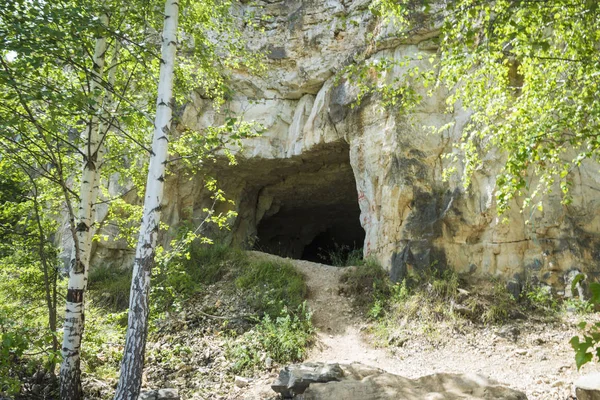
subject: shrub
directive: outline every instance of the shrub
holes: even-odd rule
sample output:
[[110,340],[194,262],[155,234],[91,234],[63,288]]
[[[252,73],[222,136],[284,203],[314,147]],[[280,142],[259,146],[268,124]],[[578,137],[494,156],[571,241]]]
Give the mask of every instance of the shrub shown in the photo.
[[220,243],[210,244],[192,243],[186,253],[172,259],[164,265],[159,265],[153,272],[152,298],[151,303],[157,313],[174,309],[179,310],[187,299],[200,292],[208,285],[214,284],[222,279],[228,274],[241,270],[248,261],[247,257],[241,250]]
[[530,287],[525,293],[525,297],[531,307],[540,311],[554,312],[558,310],[558,303],[557,299],[553,296],[551,288],[548,286],[536,286],[534,287]]
[[290,312],[286,306],[282,309],[279,316],[271,318],[267,313],[253,329],[236,339],[226,352],[226,357],[235,361],[231,367],[233,374],[250,373],[264,366],[267,357],[280,364],[302,361],[314,339],[314,328],[311,321],[311,314],[304,301],[294,312]]
[[566,312],[574,312],[581,315],[591,314],[594,310],[594,305],[591,301],[582,300],[578,298],[569,298],[564,301],[563,307]]
[[104,308],[108,311],[115,312],[123,311],[127,309],[129,304],[129,298],[131,282],[131,270],[127,269],[123,269],[101,266],[91,269],[89,276],[89,294],[96,306]]
[[[349,268],[342,276],[340,281],[343,285],[341,291],[347,295],[351,296],[355,306],[365,311],[370,310],[375,304],[377,300],[382,300],[391,294],[391,289],[392,285],[387,272],[373,259],[368,259],[365,263],[356,267]],[[379,315],[379,312],[374,313]]]
[[348,245],[341,245],[334,242],[332,247],[324,249],[319,249],[323,252],[318,255],[325,262],[337,267],[356,266],[364,264],[363,253],[363,248],[351,247]]
[[500,324],[505,322],[509,318],[511,311],[518,308],[517,300],[509,293],[504,282],[495,280],[492,287],[491,294],[485,294],[474,298],[479,302],[479,307],[483,310],[477,310],[477,306],[473,307],[476,313],[480,313],[482,322],[488,324]]
[[238,288],[249,292],[248,300],[251,306],[260,314],[266,314],[273,318],[277,318],[280,314],[284,304],[290,309],[294,310],[301,306],[307,294],[307,289],[303,275],[294,268],[291,264],[268,261],[257,260],[248,263],[242,270],[235,283]]
[[449,269],[445,269],[442,271],[435,271],[428,280],[426,277],[425,281],[429,280],[432,288],[432,292],[434,296],[444,300],[448,300],[453,299],[456,295],[458,291],[459,285],[459,277],[453,270]]
[[[578,369],[585,364],[593,361],[600,362],[600,322],[589,322],[583,321],[578,326],[581,331],[581,336],[575,336],[570,340],[571,345],[575,352],[575,356],[576,364]],[[592,294],[590,302],[596,306],[600,306],[600,283],[591,283],[589,287]]]
[[29,333],[25,328],[17,327],[15,323],[6,317],[0,316],[0,395],[3,394],[11,396],[19,393],[21,386],[21,382],[18,375],[20,371],[20,360],[24,353],[29,347],[30,340]]

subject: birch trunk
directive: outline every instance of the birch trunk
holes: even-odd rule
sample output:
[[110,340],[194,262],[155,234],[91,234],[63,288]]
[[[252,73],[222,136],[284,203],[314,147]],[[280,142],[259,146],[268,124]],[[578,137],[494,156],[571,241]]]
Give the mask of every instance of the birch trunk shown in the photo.
[[[115,112],[114,107],[115,105],[113,93],[116,80],[116,74],[118,66],[119,53],[121,48],[119,40],[115,40],[113,57],[107,71],[109,88],[106,92],[102,109],[102,117],[98,125],[98,137],[99,141],[96,149],[95,156],[96,173],[92,183],[91,202],[92,200],[91,217],[92,225],[90,226],[89,235],[92,242],[97,230],[96,221],[96,203],[99,196],[101,181],[101,172],[105,151],[105,139],[113,125],[113,116]],[[88,265],[89,261],[90,252],[88,253]]]
[[[80,360],[80,349],[82,336],[84,328],[84,294],[87,284],[87,278],[92,242],[90,231],[95,200],[92,195],[97,172],[97,151],[100,144],[100,136],[98,126],[99,121],[97,108],[102,102],[102,93],[100,84],[103,74],[107,44],[106,37],[100,37],[96,41],[93,59],[92,79],[90,85],[90,92],[94,102],[89,126],[86,132],[86,137],[80,193],[80,200],[77,212],[77,219],[72,229],[74,248],[71,259],[66,305],[62,351],[63,360],[60,371],[60,398],[64,400],[77,400],[82,399]],[[100,20],[103,25],[108,26],[108,15],[101,15]]]
[[162,41],[162,49],[156,113],[152,147],[145,193],[143,214],[132,275],[126,341],[120,376],[115,396],[115,400],[137,400],[141,386],[148,326],[150,278],[154,264],[155,250],[159,228],[160,213],[163,194],[165,166],[167,160],[168,138],[172,120],[172,100],[174,70],[177,42],[177,32],[179,8],[177,0],[166,0]]

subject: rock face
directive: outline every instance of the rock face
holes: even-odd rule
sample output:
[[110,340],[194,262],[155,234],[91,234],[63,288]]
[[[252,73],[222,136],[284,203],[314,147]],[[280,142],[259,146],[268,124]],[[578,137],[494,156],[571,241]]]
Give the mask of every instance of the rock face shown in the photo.
[[[495,215],[494,192],[501,155],[489,154],[484,168],[476,173],[468,193],[462,188],[459,175],[443,183],[442,172],[450,164],[443,156],[451,152],[470,114],[465,109],[446,114],[445,93],[439,91],[406,113],[397,107],[384,107],[378,95],[368,96],[353,108],[359,90],[350,82],[336,79],[335,74],[346,66],[368,59],[403,59],[420,53],[435,54],[435,28],[414,31],[408,39],[401,40],[394,36],[398,29],[369,12],[370,0],[258,0],[259,9],[248,3],[240,6],[239,13],[257,12],[256,22],[264,28],[264,33],[246,33],[252,50],[267,52],[267,71],[258,77],[237,70],[232,76],[233,96],[222,111],[215,111],[209,101],[198,96],[183,110],[182,123],[196,129],[222,124],[228,113],[261,123],[265,130],[261,137],[247,140],[236,166],[230,167],[225,162],[210,167],[207,173],[217,178],[238,212],[229,239],[237,243],[285,256],[311,258],[332,242],[363,248],[365,256],[375,256],[398,280],[413,269],[448,265],[460,272],[503,276],[513,282],[512,291],[518,292],[523,280],[534,278],[560,289],[565,287],[565,275],[577,270],[597,277],[600,255],[600,176],[597,165],[587,164],[573,170],[573,203],[563,207],[556,192],[547,196],[543,212],[520,213],[518,204],[509,215],[509,224],[502,224]],[[199,221],[203,208],[211,203],[200,176],[192,180],[171,175],[163,214],[167,223]],[[403,67],[398,67],[380,76],[381,82],[403,76]],[[428,133],[431,126],[441,127],[450,121],[456,125],[438,134]],[[429,62],[416,60],[411,65],[429,69]],[[424,89],[415,86],[415,90],[424,95]]]
[[[412,380],[388,373],[382,370],[355,363],[350,365],[324,364],[319,367],[340,370],[332,379],[328,374],[320,374],[315,371],[315,363],[308,366],[298,365],[287,367],[281,374],[296,373],[298,382],[302,380],[301,372],[306,371],[306,377],[303,381],[309,383],[298,392],[287,392],[282,397],[309,400],[343,399],[348,400],[381,399],[486,399],[523,400],[528,399],[524,393],[502,386],[479,375],[435,374]],[[330,379],[320,379],[322,375]],[[273,385],[274,389],[278,388],[277,383]]]

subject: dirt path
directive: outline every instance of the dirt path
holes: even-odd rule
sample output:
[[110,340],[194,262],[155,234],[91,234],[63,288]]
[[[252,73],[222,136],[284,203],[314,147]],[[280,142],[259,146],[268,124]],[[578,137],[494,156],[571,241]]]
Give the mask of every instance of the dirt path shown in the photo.
[[[510,387],[524,391],[530,400],[540,399],[551,399],[564,400],[573,394],[572,384],[581,374],[600,370],[599,366],[587,365],[578,373],[574,363],[573,353],[568,340],[577,333],[574,326],[578,321],[577,316],[554,324],[526,322],[503,327],[475,328],[469,333],[454,333],[445,338],[445,344],[438,348],[428,345],[427,341],[409,343],[402,347],[392,350],[376,348],[370,344],[371,340],[362,330],[367,322],[352,312],[349,299],[339,295],[339,279],[344,269],[300,260],[286,260],[293,263],[306,277],[309,293],[308,303],[313,312],[313,321],[317,331],[317,343],[310,353],[307,361],[317,361],[347,363],[358,362],[410,378],[414,378],[439,372],[464,373],[477,373],[498,381]],[[252,391],[247,393],[246,399],[259,399],[272,398],[272,393],[268,387],[276,373],[257,381]],[[259,257],[277,257],[257,252]],[[516,333],[512,335],[502,334],[507,331]]]
[[345,363],[358,362],[371,366],[383,369],[389,372],[396,373],[397,361],[386,350],[375,348],[366,343],[360,330],[364,323],[354,315],[348,298],[339,295],[339,280],[345,269],[301,260],[295,260],[293,265],[305,275],[309,293],[308,302],[313,314],[313,322],[317,330],[317,343],[310,353],[307,361],[321,361]]

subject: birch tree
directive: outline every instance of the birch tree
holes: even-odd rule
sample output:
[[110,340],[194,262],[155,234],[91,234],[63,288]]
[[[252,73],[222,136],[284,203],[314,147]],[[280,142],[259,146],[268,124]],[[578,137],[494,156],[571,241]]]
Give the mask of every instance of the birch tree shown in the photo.
[[[154,2],[138,4],[134,15],[112,1],[86,2],[76,0],[54,3],[38,0],[17,0],[0,9],[0,35],[5,38],[0,51],[0,144],[4,163],[18,161],[36,177],[43,177],[62,198],[63,204],[51,211],[68,215],[68,234],[73,236],[74,248],[72,255],[62,353],[65,359],[61,367],[61,397],[77,399],[82,397],[79,364],[84,324],[85,296],[92,238],[95,229],[94,214],[102,174],[120,172],[122,176],[129,176],[118,162],[127,159],[130,167],[136,166],[136,174],[146,176],[136,160],[149,154],[154,158],[161,155],[163,161],[152,161],[151,171],[162,168],[156,179],[149,179],[148,193],[155,193],[158,180],[164,180],[166,144],[162,153],[147,145],[145,138],[152,125],[150,96],[155,96],[154,71],[165,67],[166,55],[158,58],[151,23],[163,23],[163,14],[155,10]],[[195,29],[198,34],[184,46],[185,58],[180,60],[178,80],[181,92],[189,96],[200,86],[204,95],[222,105],[226,86],[225,67],[239,67],[242,60],[252,59],[242,44],[241,36],[233,27],[229,1],[208,0],[186,4],[187,25],[182,27],[187,33]],[[144,220],[148,224],[140,234],[140,248],[150,248],[149,242],[156,242],[161,199],[157,199]],[[104,64],[107,53],[116,55],[120,52],[126,56],[119,64],[119,71],[112,67],[105,79]],[[171,97],[161,85],[158,109],[172,107]],[[207,153],[205,141],[213,142],[210,134],[203,140],[193,137],[200,148]],[[143,317],[142,342],[146,339],[147,311]],[[154,126],[170,126],[170,116],[157,122]],[[175,26],[172,41],[166,41],[175,56]],[[170,85],[172,94],[174,61],[170,61]],[[109,157],[102,161],[104,142],[109,150]],[[139,299],[132,296],[132,311],[136,312]],[[84,136],[72,134],[83,129],[82,120],[87,123]],[[144,191],[143,179],[135,181],[138,190]],[[167,26],[177,21],[177,12],[173,18],[167,18]],[[118,42],[124,46],[122,52],[115,48]],[[135,82],[135,94],[131,90],[130,81]],[[222,39],[217,45],[213,39],[216,35]],[[178,11],[178,3],[170,5]],[[76,173],[76,165],[84,166]],[[164,131],[162,141],[168,137]],[[143,234],[149,232],[150,240]],[[110,27],[107,15],[111,15]]]
[[[108,3],[70,1],[56,4],[33,0],[12,2],[0,10],[0,33],[5,39],[0,51],[0,160],[23,170],[33,180],[44,180],[49,184],[37,186],[44,189],[42,196],[52,192],[50,188],[61,195],[68,222],[68,232],[73,239],[63,339],[60,390],[62,398],[77,399],[82,397],[80,373],[80,350],[84,325],[84,295],[91,252],[95,209],[100,183],[100,170],[106,137],[115,120],[114,109],[118,109],[122,101],[127,105],[133,102],[125,96],[135,66],[139,61],[141,50],[129,57],[127,67],[121,67],[129,73],[122,76],[118,92],[115,86],[119,40],[128,39],[114,30],[110,31],[108,14],[115,12]],[[104,65],[107,52],[112,47],[113,61],[107,82],[104,78]],[[81,121],[87,121],[83,136],[77,137],[72,133],[82,129]],[[81,173],[74,172],[80,156],[82,161]],[[135,105],[124,112],[140,112]],[[113,95],[119,97],[119,104],[114,106]],[[44,210],[45,214],[54,214],[54,210]],[[116,16],[123,22],[125,14]],[[73,189],[79,183],[79,190]]]
[[[99,150],[101,142],[98,113],[101,113],[100,107],[103,95],[100,85],[104,71],[105,58],[107,50],[107,40],[104,35],[96,39],[90,89],[91,94],[92,114],[85,137],[83,166],[78,209],[75,227],[75,240],[71,258],[66,304],[62,352],[63,360],[60,373],[60,394],[62,399],[78,399],[82,397],[80,370],[80,350],[84,324],[84,295],[87,284],[87,279],[92,243],[91,231],[93,208],[96,201],[95,196],[94,184],[97,184]],[[104,13],[100,18],[101,24],[108,26],[108,16]]]
[[173,85],[177,45],[177,32],[179,13],[179,5],[177,0],[167,0],[165,4],[161,59],[155,122],[152,146],[144,200],[144,207],[134,263],[130,296],[127,335],[120,377],[116,392],[115,400],[137,399],[141,386],[148,325],[150,280],[155,258],[155,251],[159,229],[160,215],[165,177],[165,168],[168,152],[169,133],[171,129]]

